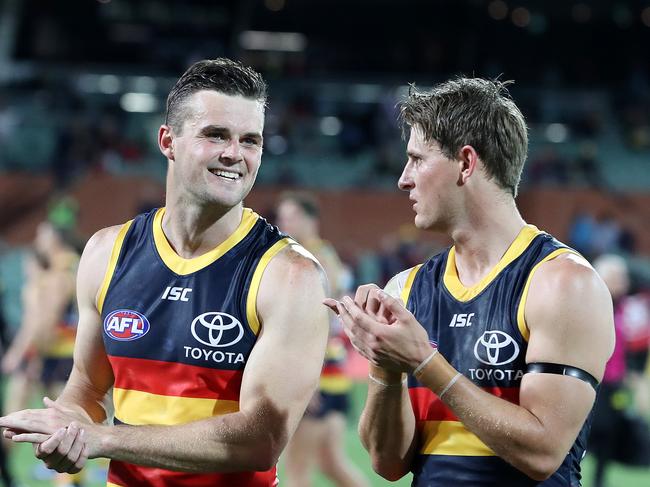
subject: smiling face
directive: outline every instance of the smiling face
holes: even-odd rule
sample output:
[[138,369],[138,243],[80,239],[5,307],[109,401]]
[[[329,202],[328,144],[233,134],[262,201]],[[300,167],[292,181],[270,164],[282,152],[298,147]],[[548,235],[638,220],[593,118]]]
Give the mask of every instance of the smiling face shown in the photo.
[[399,180],[398,185],[401,190],[409,192],[409,199],[414,202],[413,207],[416,214],[415,219],[415,224],[418,228],[444,231],[448,229],[453,220],[458,208],[460,194],[459,187],[460,168],[458,162],[445,156],[436,142],[425,141],[422,132],[418,127],[414,127],[411,131],[407,149],[407,163]]
[[250,191],[254,183],[261,162],[264,118],[264,105],[258,101],[238,96],[230,96],[216,91],[204,90],[192,94],[185,102],[185,117],[181,130],[177,131],[167,126],[161,127],[159,139],[161,149],[170,162],[170,173],[168,193],[180,201],[200,204],[213,204],[229,208],[238,205]]

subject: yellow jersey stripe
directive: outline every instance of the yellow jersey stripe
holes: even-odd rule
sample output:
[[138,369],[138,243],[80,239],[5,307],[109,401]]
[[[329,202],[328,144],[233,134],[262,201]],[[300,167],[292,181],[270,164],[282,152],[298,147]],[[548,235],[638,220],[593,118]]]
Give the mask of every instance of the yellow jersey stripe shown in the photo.
[[525,225],[496,266],[480,281],[471,287],[467,287],[462,284],[458,275],[455,260],[455,247],[452,247],[449,252],[443,279],[445,286],[454,298],[462,302],[466,302],[472,299],[481,293],[496,277],[502,270],[522,254],[530,244],[535,237],[544,233],[532,225]]
[[101,315],[105,298],[117,263],[124,239],[133,221],[132,219],[121,226],[116,239],[114,243],[108,265],[101,285],[99,291],[97,299],[97,309]]
[[401,300],[406,307],[408,300],[414,280],[419,269],[421,268],[422,264],[420,264],[413,267],[410,272],[405,283],[404,287],[401,292]]
[[422,444],[420,450],[420,454],[435,455],[474,456],[495,456],[495,453],[475,435],[467,430],[461,422],[455,421],[425,421],[421,430]]
[[198,257],[189,259],[182,258],[176,253],[169,243],[162,229],[162,222],[165,211],[164,206],[155,213],[153,224],[153,231],[155,246],[161,258],[167,267],[178,275],[187,275],[198,271],[206,267],[214,262],[230,250],[248,234],[258,220],[260,216],[248,208],[243,209],[242,219],[237,229],[223,242],[213,249]]
[[270,247],[263,255],[258,263],[253,275],[247,297],[246,306],[246,315],[249,326],[255,335],[258,334],[261,326],[256,307],[257,303],[257,297],[262,277],[265,270],[272,258],[285,247],[294,241],[289,238],[283,238]]
[[113,400],[115,408],[115,417],[121,422],[132,425],[176,425],[220,415],[236,412],[240,409],[237,401],[159,395],[140,391],[114,388],[113,395]]
[[320,376],[319,389],[324,392],[332,394],[339,394],[347,392],[352,388],[352,382],[350,378],[346,376]]
[[520,332],[525,341],[528,342],[530,334],[530,331],[525,320],[525,306],[530,285],[533,275],[541,264],[553,259],[559,255],[566,253],[573,253],[579,255],[574,250],[567,248],[561,248],[552,252],[535,265],[531,270],[527,278],[517,309],[517,325]]

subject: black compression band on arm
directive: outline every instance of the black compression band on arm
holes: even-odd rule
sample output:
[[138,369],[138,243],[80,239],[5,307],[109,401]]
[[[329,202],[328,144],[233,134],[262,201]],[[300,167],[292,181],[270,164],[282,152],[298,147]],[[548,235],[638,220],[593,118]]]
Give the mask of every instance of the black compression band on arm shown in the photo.
[[545,373],[571,376],[579,379],[591,385],[596,391],[599,383],[594,376],[582,369],[576,367],[560,364],[541,362],[535,362],[527,365],[526,373]]

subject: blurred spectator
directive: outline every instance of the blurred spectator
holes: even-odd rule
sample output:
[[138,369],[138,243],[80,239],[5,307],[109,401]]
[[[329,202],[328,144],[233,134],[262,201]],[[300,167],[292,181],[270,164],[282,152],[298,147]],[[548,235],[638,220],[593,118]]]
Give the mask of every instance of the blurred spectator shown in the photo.
[[607,184],[601,173],[600,164],[597,158],[598,150],[597,145],[592,142],[583,142],[580,146],[579,152],[577,158],[572,161],[571,166],[572,180],[574,184],[581,185],[586,185],[596,189],[604,189]]
[[591,213],[581,208],[575,215],[570,223],[569,232],[569,245],[588,258],[592,257],[593,251],[593,243],[596,230],[596,223],[595,219]]
[[562,157],[552,145],[547,145],[532,159],[528,171],[528,178],[530,184],[537,185],[566,185],[569,179],[567,160]]
[[594,408],[594,414],[589,441],[589,448],[596,456],[596,467],[594,475],[594,487],[604,487],[607,467],[612,461],[616,461],[633,464],[650,464],[650,436],[644,437],[647,427],[634,407],[628,380],[629,373],[626,361],[628,351],[625,333],[627,327],[626,298],[630,285],[627,263],[622,257],[611,254],[604,254],[594,261],[594,267],[606,284],[613,298],[616,341],[613,353],[607,365]]

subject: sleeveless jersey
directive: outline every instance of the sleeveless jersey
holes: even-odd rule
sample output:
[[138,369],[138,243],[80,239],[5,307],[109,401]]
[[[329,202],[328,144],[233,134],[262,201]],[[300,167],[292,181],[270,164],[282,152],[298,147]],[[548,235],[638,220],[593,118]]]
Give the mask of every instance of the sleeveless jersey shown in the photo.
[[[550,236],[532,226],[525,226],[497,265],[481,282],[470,288],[464,287],[458,277],[455,264],[455,248],[448,249],[411,270],[401,293],[402,299],[450,364],[481,389],[515,404],[519,404],[519,391],[521,379],[526,369],[525,359],[529,334],[524,318],[524,307],[531,277],[540,264],[563,253],[573,251]],[[409,376],[409,392],[419,435],[419,448],[412,466],[414,486],[445,487],[453,485],[457,487],[522,487],[539,485],[546,487],[571,487],[580,485],[580,461],[584,455],[589,421],[585,423],[576,441],[560,467],[549,479],[541,483],[531,479],[500,458],[475,435],[468,431],[448,407],[429,389],[421,385],[413,376]]]
[[[113,393],[116,424],[141,425],[175,425],[238,411],[241,382],[247,360],[255,344],[260,327],[256,311],[256,298],[263,272],[271,258],[292,241],[249,209],[244,209],[242,220],[236,231],[220,245],[202,256],[184,260],[173,251],[162,230],[163,208],[139,216],[123,225],[116,240],[98,300],[104,328],[104,344],[115,378]],[[243,486],[257,487],[277,485],[276,468],[263,472],[213,473],[199,474],[183,473],[113,461],[109,467],[108,486],[194,487]]]

